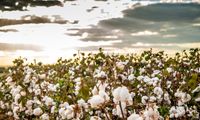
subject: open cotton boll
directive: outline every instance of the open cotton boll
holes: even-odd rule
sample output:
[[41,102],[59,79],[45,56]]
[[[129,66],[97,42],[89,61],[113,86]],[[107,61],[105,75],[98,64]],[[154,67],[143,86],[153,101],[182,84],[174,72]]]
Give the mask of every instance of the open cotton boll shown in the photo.
[[21,91],[20,94],[22,96],[26,96],[26,92],[25,91]]
[[155,105],[151,106],[148,106],[144,112],[143,113],[144,119],[147,120],[159,120],[160,116],[159,111],[158,113],[157,106]]
[[120,118],[124,117],[122,115],[122,111],[125,116],[126,112],[126,108],[125,110],[126,106],[126,103],[125,102],[121,102],[121,109],[119,103],[116,107],[116,116],[117,114]]
[[169,73],[173,72],[173,69],[169,67],[166,69],[168,72]]
[[192,92],[192,93],[199,92],[200,90],[200,83],[199,86],[196,87]]
[[43,113],[45,114],[42,114],[40,118],[42,119],[40,120],[49,120],[49,115],[47,113]]
[[128,87],[122,86],[124,87],[119,87],[115,89],[114,90],[112,94],[113,94],[114,98],[114,101],[117,105],[119,101],[124,102],[129,102],[127,103],[131,105],[132,103],[132,99],[131,94],[130,94],[128,89],[126,88]]
[[170,115],[170,118],[178,118],[184,116],[186,111],[185,112],[185,108],[182,106],[175,106],[177,107],[173,106],[172,106],[169,111]]
[[59,116],[60,115],[62,119],[66,119],[67,117],[65,113],[65,108],[60,108],[58,112],[59,112]]
[[130,74],[128,77],[128,81],[129,79],[130,81],[134,79],[135,79],[135,78],[134,74]]
[[99,93],[99,91],[105,91],[105,90],[108,85],[106,82],[102,82],[99,80],[92,90],[92,94],[94,95],[98,95]]
[[27,108],[31,108],[33,104],[33,100],[29,100],[26,102],[26,106]]
[[139,115],[134,113],[130,115],[127,119],[128,120],[143,120],[143,118]]
[[11,85],[9,86],[13,85],[13,81],[12,77],[8,76],[10,77],[7,77],[5,81],[6,81],[6,85]]
[[118,69],[123,70],[125,66],[124,62],[117,62],[116,65]]
[[156,94],[158,96],[163,94],[163,92],[162,88],[158,87],[155,87],[153,91],[155,95]]
[[21,97],[21,95],[20,94],[16,94],[15,97],[15,103],[18,103],[18,101]]
[[92,116],[91,115],[90,120],[102,120],[100,117],[96,116]]
[[81,107],[87,108],[88,106],[88,104],[84,101],[86,100],[81,99],[77,101],[78,105]]
[[150,102],[155,102],[156,101],[156,97],[154,96],[150,96],[149,99]]
[[107,76],[107,75],[104,71],[100,71],[93,77],[100,78],[106,78]]
[[48,90],[51,91],[56,92],[58,87],[58,86],[53,84],[49,84],[48,86]]
[[93,97],[89,99],[88,102],[88,104],[89,102],[92,108],[96,108],[101,107],[99,106],[105,102],[104,98],[99,95],[93,95],[95,96],[91,96]]
[[13,96],[17,95],[18,94],[19,94],[22,89],[22,87],[18,85],[19,86],[13,87],[12,88],[10,92],[12,95]]
[[171,104],[170,97],[169,99],[169,95],[170,94],[166,93],[164,95],[164,100],[169,104]]
[[200,97],[199,97],[195,99],[196,102],[200,102]]
[[46,78],[46,74],[40,74],[38,75],[39,79],[45,79]]
[[178,101],[178,105],[182,105],[187,102],[191,100],[191,96],[188,94],[184,92],[177,90],[177,92],[173,95],[178,98],[179,98]]
[[145,105],[146,104],[148,99],[150,99],[146,96],[142,96],[141,102]]
[[53,99],[47,96],[46,96],[41,100],[45,102],[45,105],[49,106],[54,105],[54,103]]
[[37,107],[39,108],[35,108],[33,111],[33,114],[36,116],[40,116],[43,112],[41,108]]
[[105,101],[109,101],[110,99],[110,98],[106,92],[101,90],[100,89],[99,94],[102,98],[104,98]]
[[66,112],[65,114],[67,115],[67,119],[71,119],[74,118],[74,112],[73,105],[69,105],[71,106],[67,106],[65,113]]

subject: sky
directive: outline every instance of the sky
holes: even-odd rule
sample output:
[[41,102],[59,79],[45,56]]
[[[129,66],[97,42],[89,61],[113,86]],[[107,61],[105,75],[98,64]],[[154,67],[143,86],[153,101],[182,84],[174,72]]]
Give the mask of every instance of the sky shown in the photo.
[[0,11],[0,65],[11,65],[12,60],[21,56],[27,58],[30,62],[34,59],[48,63],[53,63],[60,57],[68,58],[70,57],[79,50],[86,52],[93,52],[97,51],[99,47],[103,47],[106,52],[128,53],[132,52],[136,53],[153,48],[157,51],[160,50],[164,50],[170,54],[182,50],[200,46],[200,35],[198,34],[200,31],[200,4],[181,4],[177,3],[170,4],[162,3],[158,1],[142,1],[138,5],[138,1],[126,0],[117,1],[109,0],[106,2],[90,0],[77,0],[79,1],[65,2],[62,7],[58,6],[47,7],[41,6],[34,7],[28,6],[26,11],[21,11],[17,10],[11,11]]

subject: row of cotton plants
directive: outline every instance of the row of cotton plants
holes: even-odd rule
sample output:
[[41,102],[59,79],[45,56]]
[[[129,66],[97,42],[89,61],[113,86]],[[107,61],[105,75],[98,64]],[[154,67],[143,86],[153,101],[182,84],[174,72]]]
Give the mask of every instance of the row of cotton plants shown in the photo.
[[15,60],[12,67],[9,67],[0,77],[0,119],[18,119],[49,120],[63,120],[67,119],[76,120],[133,120],[165,120],[174,119],[178,120],[199,119],[200,105],[200,49],[192,49],[178,53],[174,56],[170,57],[163,52],[154,53],[150,50],[146,51],[139,55],[134,54],[120,55],[113,54],[113,55],[106,54],[100,49],[99,53],[86,55],[83,53],[75,54],[73,59],[59,59],[56,64],[48,65],[43,65],[40,61],[39,63],[25,64],[25,60],[20,58]]

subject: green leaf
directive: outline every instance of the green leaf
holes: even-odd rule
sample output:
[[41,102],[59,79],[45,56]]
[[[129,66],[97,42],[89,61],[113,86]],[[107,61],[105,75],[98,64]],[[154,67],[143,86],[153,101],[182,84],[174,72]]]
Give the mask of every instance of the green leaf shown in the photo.
[[160,106],[162,107],[158,108],[158,110],[161,116],[166,117],[167,116],[169,112],[169,108],[166,106]]
[[191,89],[195,89],[197,87],[198,83],[197,82],[198,74],[194,74],[196,73],[192,74],[192,78],[189,80],[188,85]]

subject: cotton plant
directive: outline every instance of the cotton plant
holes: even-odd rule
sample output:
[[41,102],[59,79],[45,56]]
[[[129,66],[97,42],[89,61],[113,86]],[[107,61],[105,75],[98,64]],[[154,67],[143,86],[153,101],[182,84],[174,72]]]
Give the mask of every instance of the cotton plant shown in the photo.
[[7,68],[0,77],[0,119],[3,114],[3,119],[19,119],[48,120],[57,119],[61,120],[70,119],[110,120],[114,119],[143,120],[184,119],[199,119],[200,87],[199,79],[200,69],[199,57],[200,51],[199,49],[191,49],[187,52],[178,53],[172,57],[167,55],[162,52],[145,51],[139,55],[133,54],[122,55],[120,54],[106,54],[101,50],[97,53],[90,53],[87,55],[84,53],[79,53],[74,55],[73,59],[59,59],[55,64],[45,65],[40,62],[36,62],[28,64],[25,59],[20,58],[15,60],[13,66]]
[[125,117],[127,113],[126,112],[126,106],[131,105],[133,104],[133,100],[131,99],[133,99],[130,93],[129,92],[128,88],[124,86],[120,87],[118,87],[112,91],[114,92],[112,93],[114,98],[113,99],[114,104],[115,102],[116,107],[113,112],[115,114],[122,118],[126,118]]

